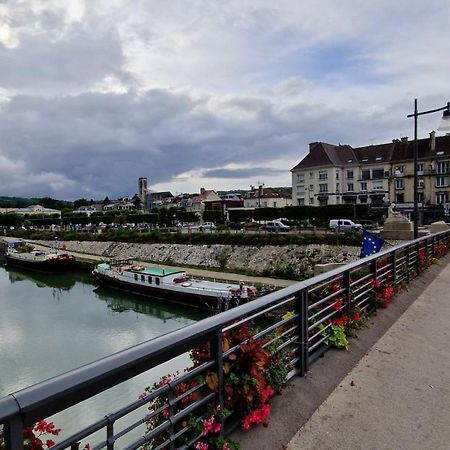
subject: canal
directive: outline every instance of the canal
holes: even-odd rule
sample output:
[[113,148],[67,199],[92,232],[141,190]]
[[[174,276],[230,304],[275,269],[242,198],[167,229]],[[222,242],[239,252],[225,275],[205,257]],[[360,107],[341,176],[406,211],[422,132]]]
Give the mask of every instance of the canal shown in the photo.
[[[97,285],[89,273],[82,272],[54,275],[28,272],[6,267],[0,259],[0,397],[129,347],[188,325],[205,317],[207,313],[156,300],[152,300]],[[143,374],[51,418],[61,429],[64,437],[110,412],[136,399],[146,386],[150,385],[162,375],[190,365],[187,354],[154,371]]]

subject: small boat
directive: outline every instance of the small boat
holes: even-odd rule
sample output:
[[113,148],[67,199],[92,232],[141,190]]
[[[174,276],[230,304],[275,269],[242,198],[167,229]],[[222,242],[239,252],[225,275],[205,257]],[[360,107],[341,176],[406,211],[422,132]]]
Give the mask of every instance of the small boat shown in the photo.
[[193,279],[189,278],[184,270],[153,267],[144,267],[137,265],[130,259],[116,259],[111,261],[98,264],[92,272],[96,279],[106,285],[139,294],[146,295],[157,298],[161,298],[193,307],[220,312],[247,302],[257,297],[257,289],[253,286],[248,286],[241,282],[237,284]]
[[49,273],[54,273],[65,272],[75,268],[77,263],[74,256],[57,250],[53,250],[48,252],[41,250],[35,250],[32,246],[22,241],[17,242],[9,242],[5,255],[5,259],[8,265]]

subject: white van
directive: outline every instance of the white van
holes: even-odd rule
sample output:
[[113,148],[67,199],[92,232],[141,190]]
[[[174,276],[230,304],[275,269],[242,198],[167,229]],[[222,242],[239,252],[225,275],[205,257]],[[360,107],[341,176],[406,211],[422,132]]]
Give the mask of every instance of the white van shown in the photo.
[[284,224],[280,221],[270,221],[266,223],[265,228],[267,231],[286,232],[291,230],[291,227]]
[[351,220],[347,219],[334,219],[329,221],[329,229],[332,231],[345,231],[358,230],[362,229],[362,225],[357,223],[355,223]]

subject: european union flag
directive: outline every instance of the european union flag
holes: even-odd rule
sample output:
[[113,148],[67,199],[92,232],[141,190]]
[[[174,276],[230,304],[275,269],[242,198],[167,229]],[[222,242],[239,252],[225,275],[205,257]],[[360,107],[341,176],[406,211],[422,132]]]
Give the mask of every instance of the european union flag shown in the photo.
[[360,257],[361,258],[377,253],[381,248],[385,242],[383,239],[376,235],[365,230],[363,230],[363,237],[362,246],[361,250]]

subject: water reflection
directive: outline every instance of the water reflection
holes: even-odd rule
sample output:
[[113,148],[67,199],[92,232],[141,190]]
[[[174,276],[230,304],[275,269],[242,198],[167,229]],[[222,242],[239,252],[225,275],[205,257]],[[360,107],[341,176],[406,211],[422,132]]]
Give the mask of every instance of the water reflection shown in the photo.
[[185,306],[176,305],[167,301],[155,298],[141,296],[129,293],[125,295],[116,289],[110,288],[103,285],[98,285],[93,291],[97,298],[105,302],[108,308],[113,312],[120,313],[131,310],[137,313],[150,315],[165,322],[169,320],[175,320],[184,325],[191,323],[207,316],[207,312],[202,311],[197,308],[190,309]]
[[[3,267],[0,263],[0,397],[116,352],[185,326],[204,317],[206,313],[158,300],[150,299],[101,286],[97,286],[89,273],[79,272],[53,275],[26,271],[15,268]],[[136,399],[146,385],[150,384],[161,375],[171,371],[174,366],[178,369],[188,366],[188,355],[182,355],[177,362],[135,378],[74,408],[69,412],[58,413],[58,423],[66,436],[76,427],[86,425],[91,417],[97,419],[125,404]]]

